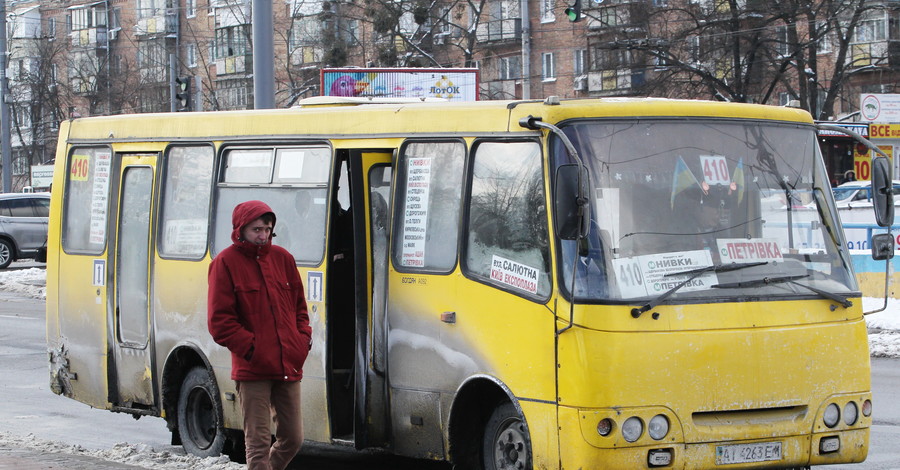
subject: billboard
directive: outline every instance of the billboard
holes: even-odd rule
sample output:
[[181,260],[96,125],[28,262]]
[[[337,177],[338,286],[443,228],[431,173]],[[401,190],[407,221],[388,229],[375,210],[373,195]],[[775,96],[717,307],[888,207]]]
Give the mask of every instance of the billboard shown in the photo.
[[362,97],[431,98],[439,98],[451,101],[474,101],[478,99],[478,69],[474,68],[327,68],[320,71],[321,96]]

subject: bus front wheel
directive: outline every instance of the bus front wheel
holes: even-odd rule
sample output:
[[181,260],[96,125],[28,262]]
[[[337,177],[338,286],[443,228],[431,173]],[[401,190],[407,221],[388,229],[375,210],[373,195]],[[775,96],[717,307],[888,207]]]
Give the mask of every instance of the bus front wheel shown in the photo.
[[485,427],[485,431],[483,443],[483,469],[490,470],[512,469],[519,470],[530,470],[532,465],[531,444],[529,435],[523,418],[512,403],[506,402],[495,408]]
[[222,454],[226,440],[217,387],[211,374],[204,368],[197,367],[189,371],[184,380],[180,391],[177,410],[178,424],[178,432],[184,448],[187,453],[201,457],[217,456]]

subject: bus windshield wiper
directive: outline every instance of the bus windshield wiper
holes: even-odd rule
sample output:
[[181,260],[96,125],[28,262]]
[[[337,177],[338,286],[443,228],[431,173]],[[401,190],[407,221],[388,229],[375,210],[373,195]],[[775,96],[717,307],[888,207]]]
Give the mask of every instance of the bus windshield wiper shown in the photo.
[[759,279],[739,282],[715,284],[710,287],[715,288],[736,288],[753,287],[783,283],[787,283],[802,287],[824,297],[834,301],[840,304],[846,309],[854,304],[847,297],[831,292],[826,291],[803,283],[795,282],[799,279],[809,277],[809,273],[800,275],[775,277],[766,277]]
[[720,264],[719,264],[688,270],[664,274],[665,277],[684,275],[690,274],[690,277],[644,305],[640,307],[636,307],[632,309],[631,313],[634,318],[638,318],[643,313],[653,308],[686,285],[704,273],[713,272],[717,273],[738,270],[746,268],[768,264],[768,260],[760,262]]

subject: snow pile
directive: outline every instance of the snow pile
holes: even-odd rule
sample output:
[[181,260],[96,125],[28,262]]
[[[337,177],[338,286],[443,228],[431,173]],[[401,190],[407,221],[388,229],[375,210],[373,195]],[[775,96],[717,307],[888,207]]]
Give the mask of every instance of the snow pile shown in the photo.
[[20,294],[29,297],[42,300],[46,299],[46,270],[41,268],[33,267],[32,268],[12,270],[0,270],[0,291]]
[[90,450],[78,445],[71,445],[39,439],[32,434],[24,436],[18,436],[0,431],[0,444],[21,449],[27,449],[45,453],[62,453],[92,457],[108,461],[117,462],[157,470],[244,470],[247,466],[232,462],[225,456],[203,458],[166,451],[158,451],[145,444],[137,444],[119,443],[109,449],[101,450]]
[[[870,354],[875,357],[900,357],[900,299],[889,298],[887,308],[883,311],[866,316],[866,323],[869,330],[869,340]],[[863,298],[863,308],[865,312],[880,309],[884,306],[884,298]]]

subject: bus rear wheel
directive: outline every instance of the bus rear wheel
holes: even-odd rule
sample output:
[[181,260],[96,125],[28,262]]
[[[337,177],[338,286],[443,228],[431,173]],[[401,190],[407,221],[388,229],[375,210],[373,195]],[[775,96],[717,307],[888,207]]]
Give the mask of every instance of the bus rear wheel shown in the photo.
[[178,424],[178,432],[184,448],[187,453],[201,457],[217,456],[222,454],[226,443],[226,438],[218,390],[210,373],[204,368],[197,367],[189,371],[184,380],[180,391],[177,410]]
[[530,438],[523,418],[512,403],[506,402],[495,408],[485,427],[483,443],[483,469],[488,470],[530,470],[532,466],[532,459]]

